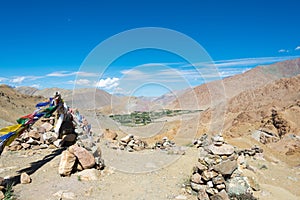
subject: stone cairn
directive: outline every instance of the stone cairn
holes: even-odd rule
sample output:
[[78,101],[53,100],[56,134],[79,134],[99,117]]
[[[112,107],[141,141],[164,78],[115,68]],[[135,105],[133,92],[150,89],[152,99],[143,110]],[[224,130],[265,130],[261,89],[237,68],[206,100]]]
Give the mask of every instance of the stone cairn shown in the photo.
[[253,148],[249,150],[243,150],[237,151],[234,147],[230,145],[225,143],[224,139],[221,134],[217,135],[212,138],[212,142],[208,140],[208,135],[205,134],[199,139],[193,143],[200,149],[200,155],[197,163],[193,170],[192,174],[190,178],[190,186],[193,191],[197,192],[198,198],[200,200],[227,200],[231,197],[238,195],[244,195],[253,197],[249,199],[256,199],[252,195],[252,190],[248,182],[247,178],[242,176],[242,172],[238,170],[238,165],[244,163],[241,158],[246,155],[254,156],[256,152],[262,153],[261,149],[258,147]]
[[[22,149],[27,150],[31,149],[34,150],[50,148],[56,148],[60,146],[62,140],[57,140],[57,135],[54,133],[53,128],[53,122],[52,124],[50,120],[45,122],[41,125],[32,127],[24,132],[20,137],[15,139],[8,147],[8,150],[13,151],[17,151]],[[64,135],[63,141],[70,142],[75,142],[76,138],[75,134]]]
[[115,137],[113,140],[106,143],[107,147],[113,149],[117,150],[117,149],[121,150],[125,150],[129,152],[138,151],[140,151],[144,149],[148,146],[146,142],[142,140],[131,134],[129,134],[119,140],[115,140],[117,139]]

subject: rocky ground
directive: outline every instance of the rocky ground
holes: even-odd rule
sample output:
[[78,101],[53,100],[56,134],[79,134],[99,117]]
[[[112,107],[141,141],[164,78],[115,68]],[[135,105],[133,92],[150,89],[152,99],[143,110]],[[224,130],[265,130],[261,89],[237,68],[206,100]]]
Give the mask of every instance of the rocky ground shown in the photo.
[[[14,197],[21,200],[44,199],[54,200],[63,199],[187,199],[196,200],[198,194],[189,187],[194,166],[198,163],[200,151],[196,146],[189,145],[183,146],[185,155],[171,153],[162,149],[155,149],[147,148],[143,150],[130,152],[119,149],[112,149],[107,146],[107,142],[111,140],[110,136],[99,139],[98,135],[100,132],[95,124],[94,141],[98,142],[101,147],[102,153],[106,166],[103,170],[98,170],[98,173],[91,172],[93,178],[85,178],[85,175],[74,173],[69,177],[61,177],[58,171],[63,149],[52,146],[44,149],[22,149],[18,151],[9,151],[6,149],[1,156],[0,163],[0,176],[15,181],[15,184],[12,189]],[[256,184],[256,191],[253,191],[253,195],[260,199],[299,199],[300,193],[298,189],[300,186],[300,167],[299,157],[294,158],[294,162],[288,162],[290,159],[266,145],[262,144],[250,136],[227,139],[227,143],[241,149],[248,149],[258,144],[264,153],[257,157],[251,156],[246,156],[243,171],[243,175],[251,178]],[[112,132],[119,132],[107,118],[100,119],[106,126],[102,125],[103,131],[108,129]],[[31,183],[25,184],[19,183],[20,173],[24,171],[28,173],[31,179]],[[159,138],[163,136],[173,136],[166,131],[166,135],[161,135]],[[121,134],[115,139],[120,140]],[[172,120],[177,121],[176,116]],[[190,125],[186,123],[187,127]]]

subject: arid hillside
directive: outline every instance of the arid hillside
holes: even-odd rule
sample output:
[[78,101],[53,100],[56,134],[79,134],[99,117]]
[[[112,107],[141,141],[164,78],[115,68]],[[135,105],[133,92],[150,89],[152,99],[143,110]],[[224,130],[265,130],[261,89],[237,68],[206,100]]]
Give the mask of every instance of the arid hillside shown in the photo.
[[0,118],[3,123],[8,122],[12,123],[16,123],[16,119],[24,115],[30,114],[34,111],[36,103],[40,102],[45,100],[45,98],[41,96],[31,96],[19,93],[15,89],[10,87],[6,85],[0,85],[0,109],[1,107]]

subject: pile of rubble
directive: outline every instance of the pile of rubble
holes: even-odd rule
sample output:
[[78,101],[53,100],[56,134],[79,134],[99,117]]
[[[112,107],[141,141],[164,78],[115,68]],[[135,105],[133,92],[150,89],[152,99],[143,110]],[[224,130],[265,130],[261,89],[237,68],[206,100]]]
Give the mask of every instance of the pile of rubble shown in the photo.
[[156,142],[154,148],[156,149],[167,150],[172,148],[175,147],[175,142],[174,142],[170,140],[166,137],[163,137],[161,141]]
[[129,152],[138,151],[140,151],[146,148],[147,148],[147,143],[144,141],[143,141],[135,136],[131,134],[128,134],[128,135],[124,137],[119,140],[115,140],[107,142],[106,144],[108,147],[117,150],[115,149],[125,150]]
[[198,199],[205,200],[213,199],[214,200],[219,199],[226,200],[233,196],[245,195],[253,197],[249,199],[255,199],[252,195],[252,189],[248,181],[247,177],[242,176],[242,173],[238,169],[240,162],[240,157],[239,154],[243,156],[246,154],[253,155],[253,152],[262,152],[259,148],[252,149],[251,151],[245,150],[240,151],[238,154],[233,146],[226,144],[222,135],[218,135],[212,138],[212,142],[209,141],[207,135],[205,135],[194,143],[199,147],[200,151],[200,155],[197,163],[193,170],[192,175],[190,179],[190,186],[198,195]]

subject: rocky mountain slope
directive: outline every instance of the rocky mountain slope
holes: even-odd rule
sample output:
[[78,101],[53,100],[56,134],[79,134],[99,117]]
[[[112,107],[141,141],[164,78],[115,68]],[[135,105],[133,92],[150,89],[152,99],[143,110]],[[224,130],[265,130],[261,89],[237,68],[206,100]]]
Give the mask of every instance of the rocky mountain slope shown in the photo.
[[4,122],[16,123],[16,119],[17,119],[22,116],[32,113],[34,110],[36,103],[40,102],[46,99],[41,96],[31,96],[23,94],[22,94],[18,92],[12,88],[6,85],[0,85],[0,106],[1,110],[0,114],[0,118],[2,121],[1,125],[6,123]]
[[[168,105],[169,108],[180,109],[205,109],[221,102],[226,101],[244,91],[251,90],[265,85],[281,78],[285,78],[294,76],[300,73],[300,59],[296,59],[294,60],[290,60],[277,63],[267,66],[260,66],[241,74],[240,74],[220,80],[207,83],[188,90],[184,93],[178,96],[177,99]],[[195,103],[195,98],[199,102]]]

